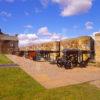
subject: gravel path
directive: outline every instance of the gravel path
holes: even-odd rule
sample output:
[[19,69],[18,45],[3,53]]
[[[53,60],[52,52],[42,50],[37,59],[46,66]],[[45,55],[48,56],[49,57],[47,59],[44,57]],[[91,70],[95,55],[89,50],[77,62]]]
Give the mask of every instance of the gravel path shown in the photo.
[[20,57],[12,55],[7,55],[8,59],[9,58],[14,62],[19,65],[21,66],[18,66],[22,69],[32,77],[36,80],[42,85],[46,88],[52,88],[64,86],[75,84],[77,84],[90,81],[99,80],[100,80],[100,68],[89,66],[86,68],[75,68],[67,70],[66,70],[63,68],[59,68],[55,65],[49,64],[49,62],[37,62],[27,59],[23,57]]

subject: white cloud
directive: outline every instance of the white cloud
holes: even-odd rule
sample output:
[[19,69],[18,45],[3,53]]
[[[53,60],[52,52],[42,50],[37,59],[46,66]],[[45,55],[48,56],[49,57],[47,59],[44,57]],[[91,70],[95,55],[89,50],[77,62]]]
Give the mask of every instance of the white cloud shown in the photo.
[[38,36],[35,34],[27,34],[28,39],[30,40],[34,40],[38,39]]
[[26,40],[34,40],[38,39],[38,36],[35,34],[19,34],[18,37],[18,39],[23,41]]
[[48,42],[53,41],[49,38],[45,39],[40,38],[36,40],[35,39],[34,44],[35,44]]
[[87,12],[92,6],[92,1],[94,0],[52,0],[53,3],[56,3],[60,5],[62,9],[61,14],[63,16],[67,16],[78,15],[76,14]]
[[11,17],[13,15],[10,13],[5,11],[1,11],[0,14],[0,16],[5,17]]
[[58,41],[62,39],[62,36],[56,33],[53,33],[50,38],[52,39],[50,40]]
[[85,23],[85,25],[86,29],[91,30],[89,29],[93,29],[93,22],[88,21],[88,22]]
[[100,34],[100,31],[96,31],[98,32],[93,32],[92,36],[94,36],[94,38],[96,34]]
[[24,28],[31,29],[34,27],[31,25],[25,25]]
[[100,31],[96,31],[98,32],[93,32],[91,36],[95,41],[95,35],[99,33],[100,33]]
[[41,27],[40,30],[39,28],[37,33],[41,35],[44,35],[47,36],[52,34],[49,32],[47,27]]
[[27,39],[27,35],[25,34],[19,34],[18,37],[18,39],[23,41],[23,40]]
[[[49,41],[58,41],[65,38],[66,37],[62,36],[63,35],[57,34],[57,33],[51,33],[49,32],[47,27],[41,27],[40,29],[38,29],[37,33],[34,34],[20,34],[18,35],[18,39],[19,39],[19,45],[21,48],[22,46],[29,46],[29,45],[37,44],[37,43],[44,43],[44,42],[49,42]],[[41,36],[41,35],[43,35]],[[42,36],[44,36],[42,37]]]
[[34,41],[38,39],[38,36],[35,34],[19,34],[18,36],[19,42],[19,46],[28,46],[34,44]]
[[[100,34],[100,31],[95,31],[97,32],[93,32],[90,36],[95,40],[96,39],[98,41],[100,41],[100,39],[95,37],[97,35],[95,34]],[[96,45],[100,46],[100,43],[98,42],[96,42]]]

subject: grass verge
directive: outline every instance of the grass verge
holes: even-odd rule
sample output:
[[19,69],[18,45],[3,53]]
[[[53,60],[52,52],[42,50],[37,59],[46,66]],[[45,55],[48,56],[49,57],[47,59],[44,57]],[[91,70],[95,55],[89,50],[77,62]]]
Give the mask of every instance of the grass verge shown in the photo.
[[41,91],[45,90],[44,87],[43,87],[29,76],[23,71],[19,68],[2,68],[4,67],[0,68],[0,100],[22,100],[26,99],[27,100],[31,100],[26,98],[30,98],[34,95],[40,92]]

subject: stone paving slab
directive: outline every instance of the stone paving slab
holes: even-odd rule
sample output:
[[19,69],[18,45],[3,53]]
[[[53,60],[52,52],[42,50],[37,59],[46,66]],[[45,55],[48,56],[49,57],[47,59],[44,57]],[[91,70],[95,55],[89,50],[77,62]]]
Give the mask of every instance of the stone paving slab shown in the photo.
[[13,62],[18,64],[21,69],[23,69],[23,70],[37,81],[46,88],[48,89],[50,88],[54,88],[64,86],[70,85],[77,84],[90,81],[95,80],[100,80],[100,68],[94,67],[93,66],[89,66],[86,68],[77,68],[69,69],[67,70],[63,68],[59,68],[55,65],[53,64],[49,64],[49,62],[38,62],[27,59],[23,57],[20,57],[12,55],[7,55],[7,57],[13,61]]

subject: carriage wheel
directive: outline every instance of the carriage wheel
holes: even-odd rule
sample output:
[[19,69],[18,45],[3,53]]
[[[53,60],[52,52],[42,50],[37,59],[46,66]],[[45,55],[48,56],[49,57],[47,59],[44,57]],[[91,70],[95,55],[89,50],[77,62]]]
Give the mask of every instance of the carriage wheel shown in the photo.
[[63,65],[63,64],[61,59],[57,59],[57,65],[58,67],[62,67]]
[[66,62],[64,65],[65,69],[71,69],[72,67],[71,66],[71,62]]

